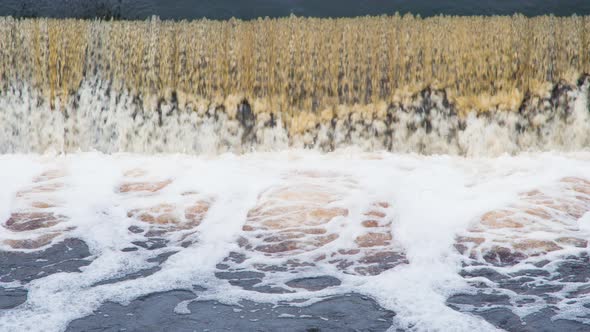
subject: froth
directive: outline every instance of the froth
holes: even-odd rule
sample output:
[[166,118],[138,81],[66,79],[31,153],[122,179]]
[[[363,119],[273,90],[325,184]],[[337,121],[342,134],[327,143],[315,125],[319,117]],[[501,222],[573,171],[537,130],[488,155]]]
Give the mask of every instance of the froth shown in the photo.
[[[587,252],[588,168],[588,154],[527,154],[488,159],[441,156],[409,156],[349,151],[325,154],[297,149],[280,152],[200,157],[181,155],[143,156],[139,155],[87,153],[53,157],[31,156],[3,156],[0,162],[7,169],[23,169],[22,177],[3,177],[8,204],[2,206],[3,221],[0,233],[3,251],[34,252],[70,238],[79,238],[89,245],[88,264],[74,271],[2,282],[2,287],[24,286],[28,291],[27,303],[0,314],[0,323],[9,330],[63,330],[72,319],[87,315],[107,300],[125,303],[141,295],[174,289],[188,289],[197,292],[199,300],[214,299],[230,304],[245,298],[260,302],[296,301],[300,307],[338,293],[359,292],[375,298],[383,307],[396,311],[395,326],[418,330],[464,330],[475,327],[492,331],[495,327],[461,311],[478,310],[461,304],[458,312],[445,303],[451,296],[484,290],[507,297],[516,315],[523,317],[531,312],[516,305],[526,300],[539,310],[553,302],[560,317],[576,321],[587,300],[581,283],[562,274],[563,264],[573,264]],[[545,283],[560,287],[551,300],[507,290],[515,284],[488,280],[492,274],[474,275],[485,266],[510,280],[522,270],[539,269],[538,285]],[[304,278],[323,278],[321,284],[307,284]],[[53,213],[54,219],[40,219],[38,213]],[[503,256],[499,247],[507,247],[512,254]],[[56,236],[37,241],[48,233]]]
[[586,79],[579,85],[558,84],[551,95],[543,98],[532,97],[524,102],[518,112],[495,110],[484,113],[470,112],[461,115],[446,101],[444,92],[428,90],[414,96],[409,105],[398,103],[349,107],[341,107],[339,112],[326,112],[319,116],[309,112],[287,117],[278,109],[270,113],[253,113],[251,106],[239,105],[235,107],[236,116],[231,118],[226,109],[206,104],[197,110],[181,110],[177,102],[161,102],[159,112],[146,110],[138,100],[127,91],[120,93],[112,91],[102,80],[84,81],[75,102],[60,105],[58,110],[51,110],[46,102],[38,102],[34,91],[27,89],[0,94],[0,137],[0,152],[68,152],[85,151],[159,153],[221,154],[225,152],[244,153],[251,151],[276,151],[292,148],[304,148],[328,151],[351,147],[366,151],[380,151],[411,152],[423,154],[447,154],[469,156],[497,156],[505,153],[515,154],[527,151],[576,151],[590,146],[590,113],[588,109],[588,84]]

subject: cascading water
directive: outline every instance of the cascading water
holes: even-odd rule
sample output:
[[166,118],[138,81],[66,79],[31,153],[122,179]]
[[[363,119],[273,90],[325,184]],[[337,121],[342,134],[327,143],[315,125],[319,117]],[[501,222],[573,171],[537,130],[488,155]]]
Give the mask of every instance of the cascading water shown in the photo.
[[364,150],[471,155],[494,155],[524,151],[575,150],[589,146],[590,137],[587,100],[590,59],[587,32],[590,27],[589,18],[521,17],[463,18],[453,17],[419,18],[394,16],[390,17],[343,19],[269,19],[254,21],[224,21],[162,22],[155,18],[145,22],[118,22],[32,19],[28,20],[0,19],[2,88],[0,93],[2,152],[86,151],[121,152],[239,152],[304,147],[328,151],[354,145]]
[[590,85],[590,17],[420,17],[396,16],[343,19],[284,18],[249,21],[102,21],[0,18],[0,331],[171,330],[343,330],[482,331],[589,330],[590,326],[589,264],[590,212],[590,114],[588,100]]

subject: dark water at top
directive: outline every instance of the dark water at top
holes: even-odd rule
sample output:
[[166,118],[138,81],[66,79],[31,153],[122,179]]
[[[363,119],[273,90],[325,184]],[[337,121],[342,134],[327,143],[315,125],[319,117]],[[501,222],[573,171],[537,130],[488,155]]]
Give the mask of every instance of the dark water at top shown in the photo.
[[429,16],[441,14],[452,15],[510,15],[518,12],[528,16],[548,14],[562,16],[590,14],[590,0],[427,0],[0,0],[0,16],[33,17],[76,17],[80,18],[107,17],[130,19],[144,19],[155,14],[163,19],[192,19],[205,17],[213,19],[227,19],[233,17],[244,19],[250,19],[260,17],[281,17],[293,14],[298,16],[335,17],[390,14],[398,12],[403,14],[409,12],[423,16]]

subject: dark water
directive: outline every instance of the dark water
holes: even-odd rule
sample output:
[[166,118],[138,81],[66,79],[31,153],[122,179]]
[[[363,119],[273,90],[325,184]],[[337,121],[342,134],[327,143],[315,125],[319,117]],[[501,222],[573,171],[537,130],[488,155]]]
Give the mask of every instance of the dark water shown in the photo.
[[[67,332],[88,331],[301,331],[384,331],[392,327],[398,332],[403,330],[396,326],[396,313],[380,307],[374,299],[354,293],[345,293],[328,297],[309,306],[301,307],[284,302],[276,306],[269,304],[242,300],[238,305],[228,305],[213,301],[198,301],[197,296],[206,289],[196,285],[192,291],[184,289],[153,293],[135,299],[125,306],[111,302],[104,303],[90,315],[72,321],[67,328]],[[587,293],[587,285],[590,280],[589,257],[584,253],[579,256],[570,256],[557,263],[559,267],[553,272],[540,268],[531,268],[503,275],[487,267],[461,272],[463,277],[479,285],[476,293],[454,295],[447,300],[447,305],[455,310],[477,315],[496,327],[508,331],[528,332],[547,331],[590,331],[590,326],[577,321],[555,318],[560,309],[550,304],[559,302],[555,295],[562,289],[551,285],[551,281],[567,282],[572,291],[567,297],[572,300]],[[0,252],[0,282],[18,281],[25,285],[33,280],[57,273],[77,273],[94,259],[83,240],[67,239],[43,251],[28,253]],[[536,295],[544,297],[548,304],[544,309],[521,318],[512,312],[516,306],[526,306],[528,302],[511,303],[508,296],[498,293],[499,289],[508,289],[522,295]],[[26,304],[28,292],[24,287],[0,287],[0,310],[10,310]],[[314,291],[341,284],[337,278],[325,277],[294,279],[290,286]],[[255,292],[268,292],[267,290],[245,287],[257,276],[250,272],[226,273],[215,273],[217,278],[229,280],[231,284]],[[114,280],[108,280],[95,285],[146,277],[156,271],[143,270]],[[180,303],[189,300],[186,313],[179,313],[174,310]],[[176,252],[171,252],[152,260],[159,265]],[[531,287],[530,278],[541,278],[544,284]],[[480,282],[485,279],[495,283],[498,289],[490,288]],[[574,290],[579,285],[581,293]]]
[[562,16],[590,14],[590,0],[454,0],[284,0],[0,0],[0,16],[35,17],[76,17],[80,18],[107,17],[130,19],[144,19],[155,14],[163,19],[192,19],[205,17],[213,19],[227,19],[233,17],[244,19],[250,19],[260,17],[281,17],[293,14],[299,16],[332,17],[375,15],[411,12],[425,17],[439,14],[454,15],[510,15],[516,13],[532,16],[547,14]]

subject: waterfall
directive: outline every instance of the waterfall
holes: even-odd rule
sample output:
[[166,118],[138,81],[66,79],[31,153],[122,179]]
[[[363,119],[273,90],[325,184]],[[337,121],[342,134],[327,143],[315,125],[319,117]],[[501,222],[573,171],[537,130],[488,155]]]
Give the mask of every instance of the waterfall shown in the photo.
[[0,18],[0,138],[0,152],[82,151],[171,152],[191,153],[263,150],[278,150],[288,147],[314,148],[326,151],[353,145],[367,151],[382,150],[428,154],[491,155],[533,150],[575,150],[589,145],[590,137],[587,101],[590,51],[586,32],[590,25],[588,17],[441,17],[427,18],[397,15],[346,19],[285,18],[279,19],[174,22],[162,21],[155,17],[146,21],[107,21]]

